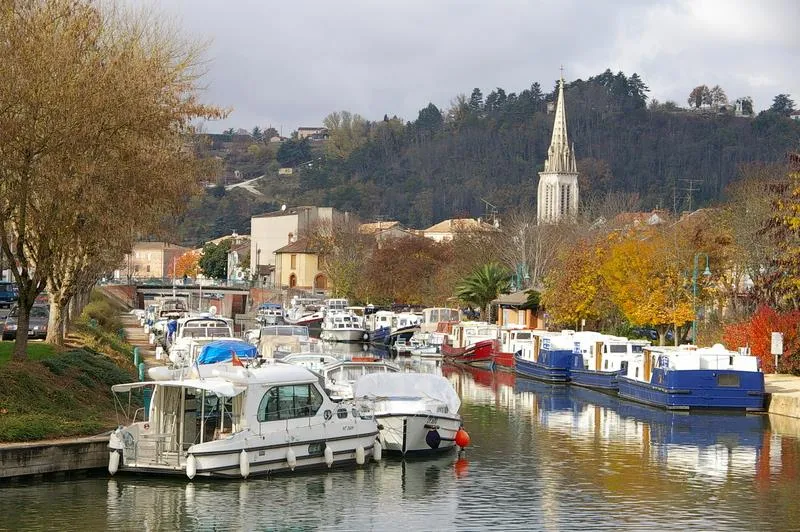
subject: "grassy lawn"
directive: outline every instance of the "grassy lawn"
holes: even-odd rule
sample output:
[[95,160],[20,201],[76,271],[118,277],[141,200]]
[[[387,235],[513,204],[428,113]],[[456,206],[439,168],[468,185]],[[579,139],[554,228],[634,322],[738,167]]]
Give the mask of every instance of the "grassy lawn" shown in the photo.
[[[55,347],[40,341],[29,341],[27,349],[29,360],[34,361],[43,360],[55,356],[57,352]],[[13,341],[0,341],[0,366],[5,365],[11,358],[15,342]]]

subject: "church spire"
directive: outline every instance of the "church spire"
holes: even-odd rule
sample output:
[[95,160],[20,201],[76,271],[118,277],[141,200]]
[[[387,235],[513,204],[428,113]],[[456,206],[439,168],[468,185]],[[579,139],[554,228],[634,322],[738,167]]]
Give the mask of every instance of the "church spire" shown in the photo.
[[544,172],[568,172],[572,173],[577,171],[574,153],[569,143],[567,131],[566,111],[564,97],[564,87],[563,68],[562,73],[559,83],[559,88],[556,108],[554,125],[550,147],[548,151],[548,157],[545,163]]

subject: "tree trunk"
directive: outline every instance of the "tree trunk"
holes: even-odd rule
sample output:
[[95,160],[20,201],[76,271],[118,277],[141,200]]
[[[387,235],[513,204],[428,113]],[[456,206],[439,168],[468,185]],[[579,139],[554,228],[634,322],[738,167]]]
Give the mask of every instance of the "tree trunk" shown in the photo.
[[26,361],[28,358],[27,352],[28,338],[28,331],[30,315],[30,311],[35,301],[36,295],[30,293],[34,291],[29,286],[19,289],[18,310],[16,338],[12,358],[16,361]]
[[61,302],[61,298],[54,295],[51,299],[50,304],[50,308],[47,335],[45,342],[53,345],[60,346],[64,346],[64,306]]

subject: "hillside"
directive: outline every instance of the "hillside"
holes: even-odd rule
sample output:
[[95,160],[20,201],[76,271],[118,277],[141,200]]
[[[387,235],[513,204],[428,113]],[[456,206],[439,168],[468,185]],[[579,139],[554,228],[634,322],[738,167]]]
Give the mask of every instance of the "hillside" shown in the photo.
[[[483,214],[483,197],[503,211],[535,204],[536,186],[550,140],[553,116],[546,111],[554,93],[543,94],[538,83],[517,95],[498,88],[484,98],[477,89],[468,97],[457,97],[451,109],[442,111],[431,104],[421,110],[416,120],[406,123],[396,118],[333,130],[325,146],[313,145],[311,163],[298,166],[293,177],[277,176],[280,157],[275,146],[252,147],[256,141],[238,143],[243,147],[223,158],[227,177],[232,175],[235,166],[248,168],[241,179],[264,173],[270,178],[258,184],[265,196],[243,198],[244,190],[227,193],[217,189],[194,201],[178,232],[184,240],[195,240],[248,229],[248,215],[286,204],[324,204],[357,213],[366,219],[383,216],[422,228],[447,217]],[[687,209],[690,188],[693,209],[721,199],[726,186],[737,178],[738,166],[751,161],[781,162],[789,149],[800,147],[800,123],[767,111],[754,118],[736,117],[730,113],[681,109],[674,105],[646,105],[646,87],[640,77],[607,72],[584,81],[579,79],[566,85],[566,100],[570,140],[574,143],[580,172],[581,202],[587,205],[600,202],[608,193],[627,193],[627,203],[638,208]],[[284,152],[302,148],[300,141],[287,141]]]

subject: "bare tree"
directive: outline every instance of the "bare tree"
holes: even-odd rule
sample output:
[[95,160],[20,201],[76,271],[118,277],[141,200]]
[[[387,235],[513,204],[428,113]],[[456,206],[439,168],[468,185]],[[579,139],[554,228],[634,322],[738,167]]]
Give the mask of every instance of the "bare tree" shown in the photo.
[[[19,288],[19,331],[27,331],[30,307],[49,281],[62,310],[85,265],[104,248],[117,248],[120,239],[129,243],[135,232],[148,232],[178,206],[194,182],[197,167],[191,150],[187,149],[184,135],[195,117],[214,118],[224,114],[219,109],[198,103],[195,87],[198,78],[199,48],[175,38],[175,32],[151,18],[141,17],[87,0],[35,0],[6,3],[0,14],[0,55],[0,154],[0,242],[5,257],[19,267],[11,269]],[[18,334],[13,358],[26,359],[27,334]]]

